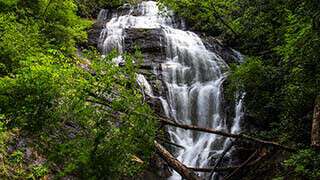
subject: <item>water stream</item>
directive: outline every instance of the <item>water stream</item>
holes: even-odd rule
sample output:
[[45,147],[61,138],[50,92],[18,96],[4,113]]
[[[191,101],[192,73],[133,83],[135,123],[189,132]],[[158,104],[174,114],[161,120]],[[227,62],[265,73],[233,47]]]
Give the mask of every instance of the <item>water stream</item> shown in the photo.
[[[132,7],[126,15],[120,15],[114,14],[111,20],[108,21],[100,36],[100,47],[104,55],[115,49],[121,54],[124,50],[124,30],[127,28],[143,28],[148,29],[157,28],[161,28],[165,38],[166,46],[166,60],[161,64],[163,79],[168,91],[165,97],[156,97],[153,93],[152,88],[145,77],[141,74],[137,75],[137,80],[144,90],[146,95],[152,98],[158,98],[162,103],[166,116],[167,116],[182,124],[192,124],[201,127],[213,128],[219,130],[236,133],[240,132],[240,126],[242,103],[242,99],[237,103],[236,110],[236,115],[231,129],[228,129],[224,112],[222,108],[222,84],[225,79],[227,74],[228,66],[221,57],[207,49],[199,36],[192,32],[178,29],[171,13],[167,16],[160,15],[156,2],[152,1],[144,1],[136,7]],[[171,141],[186,148],[184,149],[175,149],[174,153],[178,160],[190,167],[206,167],[210,166],[210,161],[222,152],[229,140],[223,137],[211,134],[194,132],[173,127],[169,127],[168,131]],[[175,171],[170,179],[176,180],[181,178]],[[105,19],[105,9],[99,13],[99,19]],[[117,63],[121,63],[121,56],[113,60]],[[199,175],[205,176],[204,173]]]

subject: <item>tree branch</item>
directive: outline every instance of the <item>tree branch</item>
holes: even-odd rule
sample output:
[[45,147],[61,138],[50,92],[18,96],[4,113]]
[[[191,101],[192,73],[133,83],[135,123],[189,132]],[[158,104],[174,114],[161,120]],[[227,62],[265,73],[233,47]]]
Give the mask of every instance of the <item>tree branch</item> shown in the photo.
[[312,124],[311,137],[311,146],[314,148],[320,148],[320,96],[318,96],[315,101],[314,111]]
[[[209,128],[204,128],[192,125],[185,125],[177,123],[170,119],[161,117],[157,117],[163,124],[181,128],[183,129],[203,132],[220,135],[223,136],[236,139],[240,139],[252,141],[261,144],[271,146],[285,150],[291,152],[295,152],[298,150],[296,149],[288,146],[282,145],[276,142],[268,141],[253,137],[248,135],[242,134],[235,134],[229,133],[222,131]],[[93,94],[89,94],[92,96],[100,99],[101,100],[106,101],[104,102],[94,102],[112,108],[110,105],[111,102],[109,102],[105,99],[102,99]],[[140,113],[133,110],[132,110],[131,114],[132,113],[143,116],[149,118],[154,118],[154,116],[152,116]],[[125,111],[120,113],[125,113],[126,115]]]
[[155,145],[157,152],[168,164],[171,167],[177,172],[185,179],[190,180],[200,180],[200,179],[193,170],[189,169],[183,164],[171,155],[162,145],[155,141]]
[[232,140],[231,143],[226,147],[228,148],[225,148],[223,152],[220,156],[218,160],[216,162],[210,174],[209,179],[210,180],[211,180],[212,177],[217,168],[222,161],[224,157],[227,153],[232,147],[234,143]]
[[233,28],[226,22],[225,21],[221,16],[217,10],[216,9],[214,4],[212,4],[212,7],[211,5],[213,12],[213,16],[217,19],[225,26],[237,37],[239,36],[237,32],[233,30]]
[[161,122],[167,125],[169,125],[177,127],[188,130],[192,130],[204,132],[208,133],[215,134],[223,136],[237,139],[241,139],[253,141],[257,143],[271,146],[286,150],[286,151],[293,152],[297,151],[295,148],[289,147],[275,142],[262,140],[248,135],[242,134],[234,134],[209,128],[205,128],[199,127],[192,125],[185,125],[181,124],[168,120],[161,118]]
[[250,157],[237,168],[231,173],[226,177],[225,176],[224,180],[228,180],[229,179],[234,175],[241,169],[247,165],[247,163],[248,165],[250,161],[257,155],[258,151],[256,150]]
[[184,149],[186,148],[180,145],[169,141],[161,138],[156,138],[159,140],[163,142],[164,143],[177,147],[183,149]]
[[[240,167],[242,165],[237,165],[233,166],[229,166],[221,167],[217,167],[215,170],[215,172],[222,172],[234,170]],[[203,172],[210,172],[214,169],[210,167],[208,168],[201,168],[189,167],[187,168],[194,170],[192,171]],[[257,159],[253,161],[246,165],[247,166],[253,166],[255,165],[264,158],[267,154],[266,153],[261,155],[257,158]]]

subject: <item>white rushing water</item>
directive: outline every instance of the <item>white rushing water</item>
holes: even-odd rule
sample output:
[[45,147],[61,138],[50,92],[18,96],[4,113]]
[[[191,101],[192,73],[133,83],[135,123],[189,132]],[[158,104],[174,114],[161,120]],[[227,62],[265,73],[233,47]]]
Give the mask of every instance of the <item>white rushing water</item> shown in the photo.
[[[139,74],[137,77],[137,81],[144,90],[146,95],[153,98],[158,98],[162,103],[166,116],[167,116],[182,124],[192,124],[201,127],[213,128],[219,130],[236,133],[240,132],[240,120],[242,105],[242,100],[237,104],[237,115],[234,119],[233,125],[230,131],[227,127],[226,120],[222,109],[222,96],[221,87],[223,82],[226,77],[226,71],[228,67],[221,57],[207,49],[198,35],[192,32],[182,30],[175,28],[174,22],[172,16],[164,16],[160,14],[156,2],[152,1],[144,1],[134,8],[131,8],[128,14],[119,16],[114,14],[112,19],[106,24],[106,28],[101,33],[99,46],[102,50],[104,55],[114,49],[123,54],[124,29],[128,28],[144,28],[148,29],[157,28],[162,28],[166,43],[166,60],[162,65],[162,74],[168,90],[166,97],[155,97],[151,86],[143,75]],[[171,141],[186,148],[183,149],[176,149],[174,153],[179,160],[186,165],[192,167],[208,167],[210,161],[221,153],[226,145],[227,140],[223,137],[205,133],[194,132],[173,127],[169,127],[168,132],[170,135]],[[107,13],[104,10],[99,13],[99,20],[104,20]],[[175,171],[170,179],[182,179]],[[118,56],[114,61],[119,63],[122,59]]]

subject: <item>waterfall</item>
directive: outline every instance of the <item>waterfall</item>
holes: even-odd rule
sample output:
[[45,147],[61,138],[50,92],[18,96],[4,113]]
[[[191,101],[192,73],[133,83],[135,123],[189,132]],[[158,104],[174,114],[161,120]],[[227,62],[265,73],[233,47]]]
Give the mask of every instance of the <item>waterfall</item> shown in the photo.
[[[163,80],[168,90],[165,97],[156,97],[153,93],[151,86],[142,74],[137,74],[137,81],[144,90],[146,95],[152,98],[158,98],[161,102],[166,116],[167,116],[182,124],[190,124],[202,127],[212,128],[227,132],[231,131],[236,133],[240,131],[240,120],[242,105],[242,101],[238,103],[237,117],[234,118],[234,124],[231,129],[228,129],[224,112],[222,108],[222,90],[221,86],[227,75],[228,66],[220,56],[215,53],[208,50],[198,35],[192,32],[178,29],[171,12],[166,16],[161,14],[155,1],[143,1],[138,5],[130,9],[127,14],[123,15],[114,14],[101,33],[100,37],[99,46],[104,56],[115,48],[121,54],[124,50],[124,30],[127,28],[142,28],[146,29],[161,28],[165,38],[166,46],[166,59],[161,65]],[[208,167],[213,158],[218,156],[223,150],[228,138],[206,133],[194,132],[173,127],[168,127],[168,131],[171,141],[184,147],[184,149],[175,149],[174,153],[177,159],[187,166],[194,167]],[[100,20],[104,20],[107,13],[104,9],[99,15]],[[170,179],[182,179],[175,171]],[[122,62],[121,55],[113,61],[117,63]],[[200,175],[205,176],[205,174]]]

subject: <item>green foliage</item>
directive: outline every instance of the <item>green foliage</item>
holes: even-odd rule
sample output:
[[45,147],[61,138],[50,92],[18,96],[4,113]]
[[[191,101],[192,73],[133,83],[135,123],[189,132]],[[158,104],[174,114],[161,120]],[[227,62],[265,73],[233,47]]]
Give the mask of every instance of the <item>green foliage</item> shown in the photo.
[[0,169],[1,169],[0,173],[0,177],[4,177],[8,174],[6,165],[7,163],[5,158],[2,158],[7,156],[7,151],[6,147],[7,141],[9,137],[9,134],[6,128],[4,123],[2,122],[4,119],[4,115],[0,114],[0,147],[0,153],[2,157],[0,161]]
[[[208,34],[218,36],[227,44],[239,50],[246,55],[246,62],[239,66],[232,66],[232,70],[226,90],[229,98],[234,98],[234,92],[238,90],[246,92],[245,100],[246,121],[258,129],[257,135],[261,136],[304,148],[309,145],[310,133],[313,112],[314,102],[320,91],[320,70],[319,51],[320,45],[319,12],[320,6],[317,1],[269,0],[202,0],[198,1],[188,0],[173,1],[169,0],[159,0],[163,4],[167,5],[179,15],[185,18],[192,29],[204,31]],[[318,158],[314,151],[305,150],[295,154],[287,164],[296,168],[293,178],[315,179],[319,177],[317,164]],[[302,162],[298,162],[301,158]]]
[[[240,90],[242,92],[246,92],[246,97],[245,106],[247,110],[248,117],[252,117],[248,121],[253,124],[259,124],[260,126],[267,125],[275,119],[270,119],[270,116],[266,118],[265,114],[275,113],[279,111],[279,107],[273,97],[272,98],[273,93],[278,87],[277,80],[278,82],[279,74],[278,69],[264,63],[260,58],[251,57],[246,59],[245,63],[238,67],[233,67],[233,71],[230,77],[230,84],[227,90],[232,92],[228,92],[233,95],[236,90]],[[267,127],[263,127],[267,129],[270,127],[266,126]]]
[[[114,65],[111,61],[115,56],[111,54],[103,61],[97,61],[92,66],[95,71],[95,80],[92,84],[91,91],[95,94],[94,99],[102,104],[107,99],[112,99],[112,102],[109,106],[110,110],[103,114],[101,120],[96,122],[95,127],[96,135],[93,147],[92,158],[93,173],[97,179],[101,179],[109,177],[119,178],[119,174],[132,176],[141,170],[146,164],[142,165],[133,160],[133,156],[137,156],[146,161],[151,155],[153,151],[153,139],[155,136],[155,119],[153,118],[151,109],[147,105],[142,103],[142,96],[139,91],[136,81],[136,75],[132,57],[127,55],[123,56],[126,61],[125,68]],[[113,114],[116,116],[109,116]]]
[[32,174],[35,176],[33,177],[39,178],[44,176],[48,174],[48,167],[47,167],[43,165],[37,165],[32,168]]
[[39,49],[41,38],[39,30],[39,26],[32,20],[23,20],[20,23],[13,13],[9,13],[7,14],[1,13],[0,20],[0,63],[1,64],[0,71],[0,75],[9,73],[19,67],[20,61],[22,61],[28,56],[32,56],[32,54],[39,52],[40,48]]
[[109,9],[115,9],[127,3],[132,4],[137,4],[135,3],[142,1],[140,0],[107,0],[109,1],[103,0],[76,0],[77,6],[78,4],[79,9],[78,14],[79,12],[80,16],[90,18],[96,17],[98,14],[100,9],[104,8]]
[[289,159],[285,161],[285,165],[288,169],[288,171],[293,171],[294,175],[303,179],[318,179],[320,176],[320,157],[319,153],[313,150],[309,149],[299,151],[297,154],[292,155]]
[[[132,61],[139,62],[139,56],[124,55],[127,64],[123,67],[116,66],[111,60],[117,55],[113,52],[106,59],[101,59],[99,54],[92,50],[87,50],[83,55],[90,60],[77,57],[74,52],[77,43],[83,43],[86,39],[85,29],[92,23],[77,16],[79,2],[71,0],[42,0],[26,1],[18,0],[16,1],[0,1],[0,121],[0,179],[39,179],[49,175],[56,178],[62,178],[68,176],[87,179],[116,178],[124,176],[134,176],[145,168],[153,151],[153,142],[156,130],[156,125],[152,110],[144,102],[136,81],[136,66]],[[120,5],[121,1],[100,1],[94,6],[113,6]],[[15,144],[19,144],[26,141],[24,146],[8,151]],[[136,162],[135,157],[140,158],[145,163]],[[80,67],[89,66],[87,70]]]
[[85,41],[86,37],[85,29],[91,25],[91,21],[84,20],[76,15],[77,7],[75,3],[71,0],[65,1],[60,1],[56,0],[52,1],[40,0],[42,1],[12,1],[12,3],[7,3],[7,1],[0,1],[3,3],[0,20],[0,53],[1,57],[0,74],[7,74],[11,72],[19,66],[21,61],[26,59],[29,57],[37,57],[40,49],[45,48],[58,49],[68,53],[74,52],[76,43]]
[[11,161],[9,162],[16,163],[14,164],[22,162],[23,156],[24,155],[21,151],[17,150],[18,151],[14,151],[11,155],[9,160]]
[[[46,5],[44,10],[43,10],[41,15],[44,20],[44,29],[43,33],[45,33],[49,41],[56,45],[60,48],[64,50],[68,50],[70,48],[74,48],[76,42],[86,41],[86,34],[83,30],[91,25],[90,21],[82,20],[76,15],[77,7],[73,0],[55,0],[53,1],[49,1]],[[75,49],[70,49],[73,50]]]
[[[48,157],[49,167],[56,163],[64,166],[59,176],[64,176],[78,171],[84,177],[94,177],[98,179],[109,177],[117,178],[122,175],[132,176],[141,171],[146,164],[140,164],[134,161],[132,157],[137,156],[147,162],[153,151],[152,145],[155,134],[155,120],[148,105],[144,104],[135,79],[135,68],[132,62],[132,57],[126,54],[125,58],[127,63],[125,67],[119,67],[110,61],[116,56],[112,55],[106,59],[100,60],[96,55],[90,55],[93,60],[92,69],[95,73],[95,77],[72,64],[61,60],[67,58],[60,55],[53,51],[54,56],[41,63],[35,63],[23,68],[13,78],[5,77],[0,79],[0,96],[1,102],[0,109],[6,118],[7,126],[11,128],[16,127],[32,133],[38,137],[38,149]],[[34,176],[38,177],[45,170],[33,168]],[[80,127],[77,130],[66,125],[70,123]],[[17,158],[16,153],[10,156]],[[70,133],[75,135],[70,138]],[[111,99],[112,102],[106,101]]]

